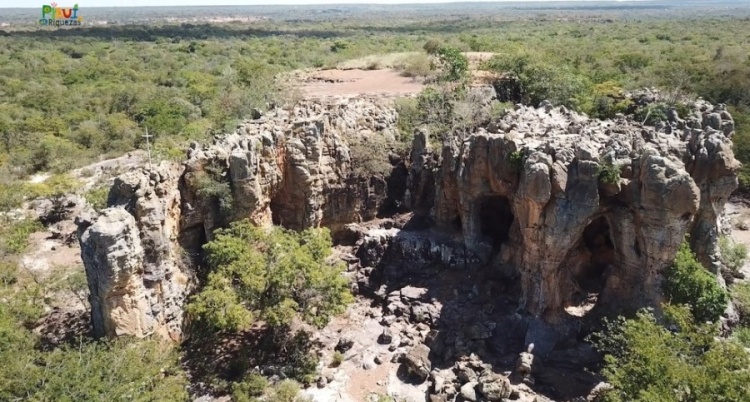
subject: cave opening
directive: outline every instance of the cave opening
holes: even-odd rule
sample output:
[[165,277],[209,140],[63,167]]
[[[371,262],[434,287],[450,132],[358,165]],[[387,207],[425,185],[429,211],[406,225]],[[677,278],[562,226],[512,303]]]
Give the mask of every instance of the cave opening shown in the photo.
[[498,248],[508,240],[510,232],[514,219],[510,202],[505,196],[491,196],[485,198],[481,201],[479,218],[481,226],[481,233],[483,237],[491,242],[494,248]]
[[275,226],[283,226],[281,214],[280,213],[282,209],[282,205],[281,205],[274,199],[272,199],[270,204],[270,208],[272,220],[272,224]]
[[575,287],[571,302],[567,310],[572,316],[583,316],[593,309],[601,298],[601,293],[604,289],[608,279],[616,262],[616,251],[612,240],[610,226],[606,218],[602,216],[591,222],[584,230],[577,247],[564,265],[570,268]]

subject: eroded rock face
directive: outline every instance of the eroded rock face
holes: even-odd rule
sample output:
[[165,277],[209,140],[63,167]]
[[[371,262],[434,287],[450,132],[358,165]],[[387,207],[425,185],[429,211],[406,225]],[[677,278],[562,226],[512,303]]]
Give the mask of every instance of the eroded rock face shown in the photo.
[[[491,250],[494,256],[491,262],[497,270],[519,276],[523,287],[522,305],[529,312],[553,322],[565,317],[565,307],[575,309],[585,304],[587,295],[597,294],[600,306],[615,305],[619,307],[658,306],[661,299],[661,273],[671,262],[685,235],[689,233],[700,257],[707,262],[716,242],[718,218],[729,195],[737,186],[736,172],[739,166],[732,153],[727,131],[732,127],[731,118],[724,110],[700,103],[694,115],[658,128],[646,127],[622,118],[616,121],[597,121],[547,104],[539,108],[519,107],[488,127],[469,137],[461,144],[452,143],[444,145],[441,156],[425,160],[427,141],[419,134],[415,139],[410,194],[414,211],[428,215],[445,228],[460,227],[468,248]],[[601,179],[600,171],[613,166],[622,170],[611,183]],[[435,176],[434,190],[423,184],[425,176]],[[423,172],[430,163],[437,166],[429,173]],[[425,197],[425,191],[435,195]]]
[[180,215],[179,166],[172,164],[162,164],[151,172],[136,170],[117,178],[110,192],[108,203],[110,207],[95,218],[81,217],[77,219],[82,258],[86,270],[90,292],[93,330],[96,336],[127,336],[144,337],[156,334],[164,338],[178,340],[182,334],[183,307],[187,294],[191,290],[193,273],[188,258],[177,242]]
[[[380,136],[393,139],[396,119],[395,110],[374,100],[356,99],[340,101],[325,105],[315,103],[303,104],[290,113],[282,110],[245,123],[233,134],[220,138],[211,146],[200,148],[195,144],[189,151],[184,176],[183,202],[192,206],[184,210],[181,222],[183,241],[189,248],[199,247],[201,235],[210,239],[213,230],[223,222],[247,218],[259,225],[274,223],[289,228],[299,230],[310,227],[326,226],[336,231],[349,223],[373,219],[387,197],[387,182],[382,176],[360,177],[352,174],[352,158],[346,140],[347,136]],[[230,216],[220,213],[199,191],[197,179],[209,166],[221,168],[231,186],[234,209]]]
[[[371,99],[336,100],[326,105],[305,101],[291,112],[280,110],[241,125],[236,132],[216,139],[212,145],[203,147],[193,144],[188,151],[187,161],[184,165],[164,164],[151,170],[141,169],[130,172],[117,179],[110,193],[107,210],[99,217],[78,219],[79,237],[91,291],[94,329],[98,336],[147,336],[155,333],[173,339],[180,338],[185,297],[195,284],[191,266],[200,261],[202,245],[211,239],[213,230],[235,220],[248,219],[259,225],[275,223],[293,229],[326,226],[335,231],[348,223],[373,219],[387,198],[388,184],[383,176],[361,177],[352,174],[352,160],[345,136],[394,138],[396,115],[393,107]],[[216,200],[216,190],[206,191],[206,177],[228,187],[232,203],[231,210],[222,209]]]
[[[430,149],[429,132],[416,132],[403,182],[395,185],[383,176],[362,177],[355,174],[347,138],[375,136],[394,137],[396,114],[392,106],[368,98],[324,103],[304,102],[292,111],[279,110],[243,124],[232,134],[217,138],[211,146],[191,145],[184,165],[163,165],[153,171],[136,170],[118,179],[110,194],[109,209],[96,219],[80,219],[80,239],[91,290],[95,332],[100,335],[147,335],[155,332],[179,339],[184,299],[194,283],[189,265],[200,259],[201,247],[218,227],[245,218],[259,225],[278,224],[294,229],[325,226],[337,233],[352,233],[358,246],[357,264],[368,269],[417,271],[436,264],[468,272],[489,265],[494,272],[521,284],[520,306],[550,324],[588,313],[594,305],[602,312],[660,305],[662,272],[671,262],[685,235],[689,233],[700,258],[711,267],[721,211],[730,193],[736,188],[738,164],[730,149],[734,123],[724,109],[699,102],[692,116],[669,115],[669,121],[650,128],[621,117],[615,121],[599,121],[547,104],[539,108],[520,107],[463,139],[445,142],[441,150]],[[408,207],[422,227],[433,225],[433,233],[415,236],[408,230],[384,228],[361,237],[346,224],[372,220],[388,202]],[[216,192],[204,189],[206,176],[226,187],[233,204],[228,211],[217,202]],[[409,311],[410,315],[432,321],[433,312]],[[471,335],[480,338],[493,330],[477,326]]]

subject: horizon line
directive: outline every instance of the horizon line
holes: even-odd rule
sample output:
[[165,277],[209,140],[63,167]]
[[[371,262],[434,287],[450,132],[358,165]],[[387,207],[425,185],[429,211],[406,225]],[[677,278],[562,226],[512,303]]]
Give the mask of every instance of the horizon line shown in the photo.
[[[347,6],[380,5],[405,6],[413,5],[417,6],[424,5],[443,5],[473,3],[557,3],[566,2],[572,3],[589,2],[612,3],[654,2],[662,1],[667,2],[671,0],[461,0],[418,2],[394,3],[375,1],[370,2],[334,3],[295,3],[275,4],[271,3],[263,4],[204,4],[182,5],[148,5],[126,6],[113,5],[107,6],[86,6],[85,9],[104,8],[164,8],[187,7],[247,7],[270,6],[278,7],[291,6]],[[36,9],[40,6],[32,7],[0,7],[0,9]]]

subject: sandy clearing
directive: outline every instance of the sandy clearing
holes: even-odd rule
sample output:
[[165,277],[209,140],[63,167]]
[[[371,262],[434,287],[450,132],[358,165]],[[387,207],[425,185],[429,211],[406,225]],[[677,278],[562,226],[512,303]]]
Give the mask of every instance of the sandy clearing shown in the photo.
[[406,96],[419,93],[423,89],[424,85],[414,78],[402,77],[399,72],[391,69],[371,70],[351,69],[353,70],[323,70],[314,72],[309,75],[301,86],[302,91],[306,97],[349,96],[372,95],[379,95],[387,97],[396,96]]

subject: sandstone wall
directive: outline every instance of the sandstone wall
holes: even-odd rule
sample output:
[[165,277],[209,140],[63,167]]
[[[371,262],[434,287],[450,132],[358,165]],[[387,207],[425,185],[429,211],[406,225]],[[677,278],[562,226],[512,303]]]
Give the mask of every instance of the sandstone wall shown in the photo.
[[[91,292],[95,334],[102,336],[159,334],[176,339],[181,335],[183,302],[195,284],[194,265],[200,260],[201,246],[211,238],[213,230],[235,220],[247,218],[259,225],[275,223],[293,229],[326,226],[340,233],[348,223],[372,220],[388,201],[407,206],[420,219],[437,224],[434,228],[453,238],[463,239],[465,250],[433,245],[417,246],[408,234],[364,241],[365,249],[398,257],[411,249],[431,260],[448,259],[455,269],[477,269],[486,264],[509,279],[520,281],[523,291],[520,303],[530,313],[552,323],[586,313],[594,305],[602,311],[658,305],[661,300],[661,273],[671,262],[682,239],[688,232],[701,259],[712,268],[718,218],[729,195],[736,187],[738,165],[730,146],[734,123],[724,109],[699,102],[693,115],[682,119],[671,112],[669,122],[650,128],[628,120],[598,121],[547,104],[539,108],[519,107],[459,142],[455,139],[434,150],[427,131],[417,132],[408,160],[408,175],[396,168],[408,183],[395,183],[381,176],[361,177],[353,174],[351,152],[346,138],[376,136],[394,138],[396,114],[390,104],[362,98],[322,103],[304,102],[290,112],[281,110],[242,124],[234,134],[219,137],[209,146],[191,145],[184,165],[164,164],[150,172],[143,169],[128,173],[116,181],[110,195],[109,208],[98,217],[79,219],[79,235]],[[231,211],[222,210],[213,197],[200,189],[207,174],[228,185],[234,205]],[[605,166],[620,166],[622,176],[612,184],[601,181],[599,171]]]
[[[722,108],[700,103],[694,114],[683,120],[675,116],[661,127],[645,127],[622,118],[615,121],[596,121],[550,105],[537,108],[520,107],[459,144],[445,144],[439,158],[428,150],[424,132],[417,136],[412,153],[412,169],[409,198],[416,213],[428,214],[445,228],[460,227],[467,246],[490,251],[494,268],[520,276],[523,288],[522,306],[531,313],[553,322],[565,317],[565,308],[583,304],[577,299],[596,292],[600,307],[625,307],[658,306],[661,299],[661,273],[671,262],[685,234],[689,233],[700,258],[709,265],[718,230],[718,219],[730,194],[737,186],[736,174],[739,164],[733,156],[729,139],[733,133],[731,117]],[[599,178],[600,167],[613,164],[622,168],[621,178],[615,183],[604,183]],[[425,173],[425,165],[434,167]]]
[[[348,223],[374,219],[387,197],[387,182],[382,176],[360,177],[352,174],[352,158],[344,136],[376,136],[394,139],[396,115],[391,105],[374,99],[361,98],[350,100],[340,100],[324,105],[307,101],[291,111],[279,110],[240,125],[235,133],[215,138],[213,144],[201,147],[195,142],[187,152],[187,160],[183,165],[163,164],[150,171],[143,169],[130,172],[117,179],[111,191],[107,209],[99,217],[80,217],[79,236],[92,297],[93,325],[96,336],[128,335],[142,337],[157,333],[166,337],[179,338],[183,321],[182,307],[188,294],[195,284],[194,268],[201,260],[201,246],[211,239],[213,230],[232,221],[246,218],[259,225],[275,223],[293,229],[326,226],[336,231]],[[229,185],[233,206],[231,213],[221,209],[212,195],[201,190],[201,178],[207,175]]]

